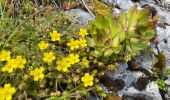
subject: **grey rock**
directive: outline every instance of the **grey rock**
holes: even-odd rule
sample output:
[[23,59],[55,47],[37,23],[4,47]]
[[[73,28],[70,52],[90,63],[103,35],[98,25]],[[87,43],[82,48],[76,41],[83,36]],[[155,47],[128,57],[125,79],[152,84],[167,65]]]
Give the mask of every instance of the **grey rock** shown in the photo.
[[165,81],[165,82],[167,85],[168,86],[167,91],[167,98],[170,98],[170,77],[166,80]]
[[159,92],[159,87],[157,83],[155,82],[151,82],[147,85],[146,90],[146,92],[150,93],[151,95],[154,99],[152,100],[162,100],[162,98]]
[[115,0],[101,0],[104,2],[110,5],[115,5]]
[[119,94],[120,92],[122,96],[122,100],[134,100],[138,99],[147,100],[162,100],[162,98],[159,92],[159,89],[157,83],[153,82],[151,82],[147,85],[146,90],[140,91],[137,90],[133,87],[128,88],[127,90],[119,91]]
[[130,7],[134,5],[134,3],[130,0],[101,0],[104,2],[110,5],[117,5],[122,9],[127,11]]
[[170,76],[166,81],[165,79],[165,83],[169,86],[170,86]]
[[81,9],[72,9],[68,12],[67,12],[70,17],[72,17],[72,20],[76,20],[74,21],[78,23],[78,25],[85,26],[87,25],[89,21],[94,19],[89,13]]
[[130,0],[115,0],[116,4],[118,4],[120,8],[127,11],[127,9],[128,11],[130,7],[134,5],[134,3]]
[[164,0],[163,3],[166,4],[170,4],[170,0]]
[[169,86],[167,90],[167,94],[170,98],[170,87]]
[[158,27],[157,27],[156,31],[157,29],[158,38],[160,39],[160,43],[158,45],[159,50],[160,50],[161,52],[162,50],[165,55],[167,59],[167,68],[170,68],[170,26],[166,26],[166,29],[165,29]]
[[165,100],[170,100],[170,96],[167,94],[165,94]]
[[148,5],[153,4],[157,3],[153,0],[141,0],[139,1],[143,4],[150,4]]
[[139,77],[143,76],[145,75],[141,72],[133,72],[129,70],[127,70],[128,66],[127,63],[119,63],[119,67],[118,67],[117,71],[113,72],[107,72],[106,75],[108,76],[113,80],[115,80],[120,79],[124,81],[125,85],[125,87],[123,88],[128,88],[129,87],[134,83],[136,82]]
[[101,100],[96,96],[90,95],[88,99],[86,100]]
[[121,9],[113,8],[113,15],[115,16],[119,15],[121,11],[119,10]]
[[160,16],[160,20],[161,22],[165,22],[170,24],[170,12],[166,11],[155,5],[153,5],[156,9],[159,16]]
[[144,69],[149,70],[152,68],[154,57],[153,55],[146,54],[142,54],[140,55],[135,57],[135,63],[140,64],[140,67]]

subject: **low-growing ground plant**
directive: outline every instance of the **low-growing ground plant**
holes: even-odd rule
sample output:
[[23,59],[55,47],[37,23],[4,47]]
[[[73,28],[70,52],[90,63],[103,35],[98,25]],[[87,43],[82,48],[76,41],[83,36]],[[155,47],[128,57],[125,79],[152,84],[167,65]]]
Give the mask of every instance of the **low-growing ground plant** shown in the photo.
[[[105,71],[113,71],[117,66],[117,61],[121,60],[126,61],[139,54],[143,50],[150,45],[150,41],[155,35],[155,25],[157,20],[156,16],[152,17],[147,9],[139,10],[134,5],[127,13],[123,12],[118,16],[112,16],[110,13],[106,16],[98,15],[94,21],[90,22],[89,27],[74,26],[72,19],[63,12],[56,12],[51,5],[42,9],[36,8],[32,2],[29,2],[24,5],[23,11],[16,17],[13,16],[11,12],[8,12],[6,7],[0,6],[1,14],[0,25],[0,36],[1,34],[0,46],[0,100],[4,100],[19,99],[19,100],[28,99],[37,100],[35,99],[58,100],[85,99],[92,94],[94,94],[100,97],[106,97],[102,87],[99,82],[99,81],[105,73]],[[27,14],[30,17],[26,17]]]
[[147,9],[138,10],[136,6],[132,6],[127,13],[123,11],[117,16],[110,15],[102,16],[97,16],[94,21],[91,22],[88,27],[88,31],[91,33],[91,36],[87,38],[89,46],[90,46],[94,49],[91,53],[96,57],[104,57],[104,59],[111,57],[108,59],[113,60],[123,60],[127,61],[132,59],[131,58],[135,56],[140,54],[140,52],[150,45],[150,40],[156,35],[155,32],[155,26],[158,19],[158,16],[151,17],[151,12]]

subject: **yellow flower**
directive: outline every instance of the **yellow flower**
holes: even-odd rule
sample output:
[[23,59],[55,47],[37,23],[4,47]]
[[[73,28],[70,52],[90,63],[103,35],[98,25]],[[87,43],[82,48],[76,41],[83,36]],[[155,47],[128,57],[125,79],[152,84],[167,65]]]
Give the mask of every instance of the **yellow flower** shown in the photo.
[[68,59],[61,59],[63,60],[58,60],[56,61],[57,67],[56,67],[58,71],[68,72],[68,67],[70,67],[70,63],[66,60]]
[[85,56],[82,60],[82,64],[87,68],[89,67],[89,62],[86,58]]
[[46,49],[49,45],[48,43],[45,43],[45,41],[40,41],[40,43],[38,43],[38,48],[39,46],[40,50],[42,50]]
[[57,58],[55,57],[53,52],[45,52],[43,56],[43,61],[50,64],[51,63],[53,63],[51,62]]
[[10,51],[2,50],[0,53],[0,61],[7,61],[11,58],[10,53]]
[[85,39],[79,38],[79,45],[83,47],[87,46],[87,42],[86,44],[87,41]]
[[16,60],[15,59],[12,59],[8,60],[7,64],[3,67],[2,68],[3,73],[4,72],[7,71],[8,73],[12,73],[13,71],[16,67]]
[[81,80],[84,84],[85,87],[92,86],[93,84],[93,76],[91,75],[88,74],[90,73],[85,73],[84,77],[81,78]]
[[83,28],[81,28],[78,34],[82,36],[84,38],[87,34],[88,36],[87,30]]
[[79,41],[78,40],[70,39],[70,42],[66,44],[68,45],[66,46],[69,46],[71,50],[78,49],[79,47]]
[[39,79],[43,79],[44,77],[43,71],[45,70],[44,67],[39,67],[41,68],[35,68],[34,70],[30,71],[30,75],[34,77],[34,81],[38,81]]
[[69,54],[69,63],[72,64],[78,63],[80,61],[79,56],[78,54]]
[[22,56],[17,56],[15,60],[16,66],[18,68],[23,69],[25,64],[26,64],[26,59],[23,59]]
[[0,100],[12,100],[12,96],[16,91],[15,87],[10,87],[12,86],[8,83],[9,84],[5,84],[4,87],[5,88],[0,88]]
[[56,31],[52,31],[54,32],[50,32],[51,40],[54,41],[60,41],[61,34]]

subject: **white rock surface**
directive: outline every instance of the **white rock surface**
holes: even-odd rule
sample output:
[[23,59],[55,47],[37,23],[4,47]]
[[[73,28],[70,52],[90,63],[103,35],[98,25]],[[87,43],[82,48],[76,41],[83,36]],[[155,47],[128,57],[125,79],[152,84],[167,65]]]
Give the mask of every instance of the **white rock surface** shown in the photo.
[[119,90],[119,94],[123,94],[122,95],[123,100],[135,100],[140,98],[144,100],[162,100],[162,98],[159,92],[159,89],[157,83],[153,82],[150,82],[147,86],[145,90],[141,91],[136,90],[134,87],[131,87],[126,90],[120,91]]
[[166,4],[170,4],[170,0],[164,0],[165,5]]
[[116,4],[118,4],[119,5],[121,9],[126,10],[126,11],[129,10],[130,7],[134,5],[134,3],[130,0],[115,0]]
[[[162,50],[165,55],[167,59],[167,68],[170,68],[170,26],[166,26],[166,29],[165,29],[158,27],[157,27],[156,31],[157,29],[158,38],[159,38],[161,42],[158,44],[158,48],[159,48],[161,52]],[[167,42],[168,43],[165,42],[166,40]]]

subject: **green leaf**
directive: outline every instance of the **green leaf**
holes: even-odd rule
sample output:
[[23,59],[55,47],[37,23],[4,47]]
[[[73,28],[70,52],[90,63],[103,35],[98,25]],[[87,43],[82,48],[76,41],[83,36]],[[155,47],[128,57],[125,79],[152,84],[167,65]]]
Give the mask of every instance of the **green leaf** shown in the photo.
[[104,50],[104,55],[102,56],[106,57],[104,56],[108,56],[112,55],[113,51],[110,47],[109,50],[108,48],[105,52]]
[[96,26],[99,28],[108,28],[109,26],[109,21],[104,19],[103,17],[105,16],[97,16],[95,20]]
[[112,47],[118,47],[119,43],[119,36],[118,36],[114,38],[113,42]]
[[137,20],[136,21],[136,16],[138,11],[137,10],[137,6],[135,4],[134,6],[130,8],[127,15],[128,20],[128,24],[130,27],[131,32],[132,30],[131,31],[132,27],[136,27],[133,25],[135,25]]
[[101,53],[96,50],[92,52],[92,55],[95,57],[101,57],[102,55],[102,53]]
[[87,44],[91,47],[94,47],[96,45],[94,39],[89,37],[87,37],[86,40],[87,40]]
[[165,73],[166,74],[170,75],[170,68],[166,70]]
[[120,20],[119,20],[121,25],[125,27],[126,27],[127,17],[127,13],[124,11],[123,10],[120,14]]
[[156,79],[158,80],[156,81],[158,85],[160,90],[166,91],[167,87],[167,86],[164,80],[160,79]]

